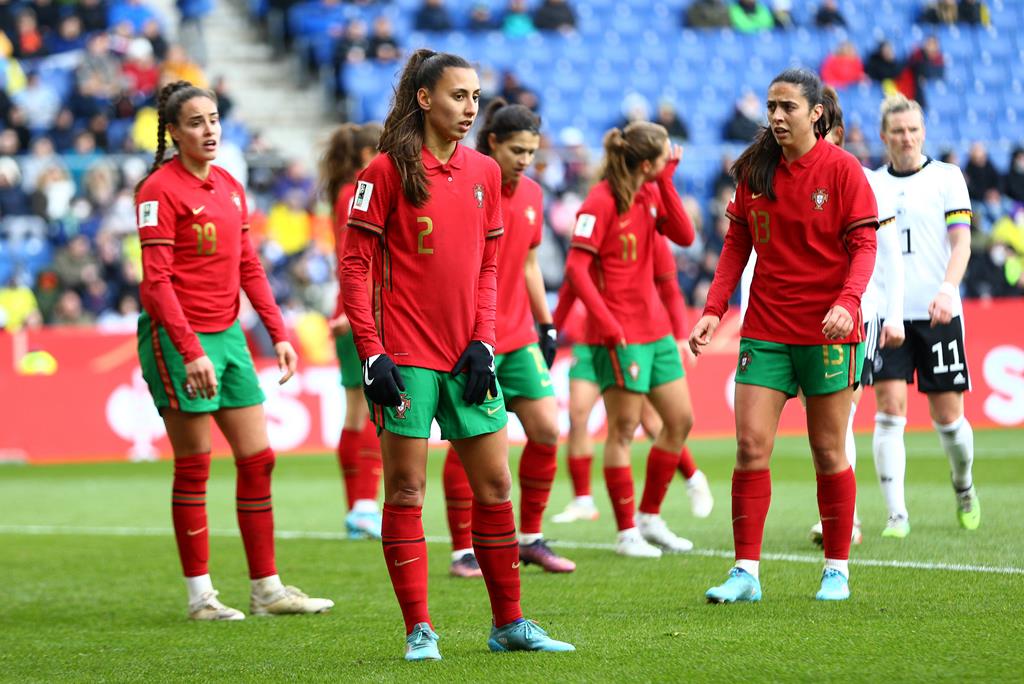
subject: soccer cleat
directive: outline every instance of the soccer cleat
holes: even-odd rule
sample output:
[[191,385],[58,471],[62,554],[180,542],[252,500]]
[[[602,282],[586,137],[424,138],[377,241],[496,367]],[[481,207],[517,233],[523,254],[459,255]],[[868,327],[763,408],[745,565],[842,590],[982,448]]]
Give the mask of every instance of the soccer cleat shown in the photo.
[[284,586],[279,589],[266,593],[251,592],[250,611],[253,616],[264,616],[294,614],[305,614],[322,613],[327,611],[335,605],[331,599],[319,598],[312,598],[293,586]]
[[629,557],[642,558],[659,558],[663,555],[661,549],[647,542],[636,528],[620,531],[617,538],[615,549],[617,554]]
[[[819,547],[823,547],[823,531],[822,524],[820,521],[811,526],[809,537],[812,542]],[[851,544],[857,545],[862,543],[863,539],[862,531],[859,521],[855,519],[851,534]]]
[[692,515],[698,518],[707,518],[712,511],[714,502],[705,474],[701,471],[697,470],[690,479],[686,481],[686,492],[690,500],[690,507]]
[[404,660],[411,661],[442,660],[437,644],[440,637],[433,631],[428,623],[420,622],[415,625],[412,632],[407,636]]
[[957,492],[957,516],[960,526],[967,530],[975,530],[979,528],[981,515],[980,502],[973,485],[969,489],[963,492]]
[[848,599],[850,596],[850,591],[847,577],[837,570],[832,568],[826,568],[823,573],[820,588],[816,595],[816,600],[829,601],[839,601]]
[[908,518],[902,515],[894,515],[889,517],[885,527],[882,532],[882,538],[895,538],[899,539],[906,538],[910,532],[910,526]]
[[661,515],[641,514],[637,515],[638,528],[643,538],[648,542],[669,552],[678,553],[688,552],[693,549],[693,542],[678,536],[669,529]]
[[490,650],[496,652],[519,651],[570,652],[577,650],[572,644],[551,639],[544,630],[534,621],[520,618],[516,621],[500,628],[493,626],[487,643]]
[[519,556],[522,563],[539,565],[544,571],[555,573],[572,573],[576,568],[575,563],[570,560],[556,554],[543,538],[528,544],[519,544]]
[[352,510],[346,515],[345,522],[349,539],[364,539],[381,540],[382,515],[378,512],[359,512]]
[[189,619],[200,621],[225,621],[242,620],[246,617],[241,611],[224,605],[217,598],[219,592],[215,590],[204,592],[197,601],[189,605]]
[[468,578],[476,578],[484,576],[483,575],[474,553],[465,553],[462,557],[452,562],[449,572],[453,577]]
[[570,523],[578,521],[593,521],[598,519],[599,513],[592,500],[588,503],[581,502],[578,498],[569,503],[563,511],[553,516],[552,521],[556,523]]
[[730,570],[728,579],[721,585],[709,589],[705,595],[708,602],[713,603],[756,602],[761,599],[762,593],[759,580],[746,571],[738,567],[734,567]]

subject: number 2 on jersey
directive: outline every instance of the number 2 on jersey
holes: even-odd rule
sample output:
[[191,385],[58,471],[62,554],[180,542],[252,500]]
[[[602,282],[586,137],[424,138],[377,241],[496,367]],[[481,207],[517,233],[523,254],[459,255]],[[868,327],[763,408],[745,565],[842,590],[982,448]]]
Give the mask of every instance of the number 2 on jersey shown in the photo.
[[197,255],[212,255],[216,253],[217,245],[217,233],[215,224],[210,221],[204,224],[194,223],[191,228],[196,232],[197,244]]
[[433,247],[425,247],[425,238],[433,232],[433,228],[432,219],[429,217],[417,217],[416,221],[426,225],[418,234],[418,246],[417,253],[430,255],[434,253]]

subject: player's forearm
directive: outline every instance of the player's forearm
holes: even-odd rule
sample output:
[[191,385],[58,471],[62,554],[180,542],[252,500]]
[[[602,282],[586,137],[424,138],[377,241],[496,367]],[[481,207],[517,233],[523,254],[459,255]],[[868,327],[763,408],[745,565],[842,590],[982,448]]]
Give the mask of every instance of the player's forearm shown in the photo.
[[666,214],[666,218],[659,227],[662,233],[675,243],[685,247],[692,244],[695,238],[695,230],[692,222],[684,208],[670,176],[664,174],[658,177],[657,182]]
[[951,245],[951,254],[943,280],[958,288],[965,274],[971,253],[970,238],[970,230],[965,228],[957,228],[950,231],[949,238]]
[[607,331],[620,326],[598,290],[590,273],[590,268],[593,258],[593,253],[580,248],[570,248],[566,264],[566,277],[574,293],[584,304],[587,310],[597,321],[603,330]]
[[712,315],[721,319],[728,309],[729,301],[739,282],[752,250],[752,241],[748,227],[732,221],[726,235],[723,247],[707,297],[703,315]]
[[542,273],[536,255],[536,248],[530,250],[524,267],[526,284],[531,311],[536,322],[540,324],[552,324],[552,316],[547,303],[546,292]]
[[568,278],[566,277],[558,293],[556,309],[553,313],[553,323],[557,330],[562,330],[575,302],[577,297]]
[[287,340],[287,334],[280,310],[277,306],[265,272],[246,231],[242,237],[241,280],[241,285],[250,302],[264,324],[274,344]]
[[373,315],[369,294],[365,285],[372,257],[375,250],[377,238],[369,232],[359,229],[353,229],[348,236],[342,261],[341,286],[344,297],[344,309],[348,317],[359,356],[364,360],[374,355],[386,353],[380,342]]
[[173,260],[173,247],[169,245],[153,245],[142,248],[143,279],[140,285],[140,298],[142,306],[154,321],[166,330],[174,347],[182,356],[185,363],[191,362],[205,354],[197,336],[188,322],[173,287],[171,280]]
[[486,240],[484,253],[478,280],[476,321],[472,339],[482,341],[494,347],[496,340],[496,331],[495,327],[497,300],[497,251],[498,237]]
[[342,262],[344,255],[345,237],[344,225],[336,221],[333,232],[334,231],[336,263],[336,279],[338,283],[338,290],[335,307],[332,319],[337,318],[344,313],[342,278]]
[[855,321],[859,320],[858,316],[862,296],[874,270],[877,247],[876,234],[874,227],[862,227],[850,231],[846,237],[846,245],[851,256],[848,274],[841,291],[834,304],[843,307]]
[[680,289],[677,276],[673,273],[657,281],[657,291],[668,312],[672,326],[674,338],[678,340],[687,338],[689,331],[686,324],[685,302]]

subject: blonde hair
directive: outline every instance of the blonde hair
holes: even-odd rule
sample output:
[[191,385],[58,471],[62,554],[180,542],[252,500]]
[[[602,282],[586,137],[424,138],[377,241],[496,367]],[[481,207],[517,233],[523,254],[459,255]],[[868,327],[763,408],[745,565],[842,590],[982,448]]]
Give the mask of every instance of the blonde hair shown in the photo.
[[924,117],[922,108],[917,101],[909,99],[901,93],[895,93],[886,97],[883,101],[880,108],[881,118],[881,131],[884,133],[887,129],[887,120],[890,115],[911,111],[916,111],[921,115],[922,121]]
[[653,161],[661,155],[668,137],[666,129],[661,125],[644,121],[629,123],[624,129],[614,128],[605,133],[604,141],[605,157],[601,174],[602,179],[607,180],[615,198],[617,210],[620,214],[628,211],[632,204],[636,191],[634,175],[637,168],[644,161]]

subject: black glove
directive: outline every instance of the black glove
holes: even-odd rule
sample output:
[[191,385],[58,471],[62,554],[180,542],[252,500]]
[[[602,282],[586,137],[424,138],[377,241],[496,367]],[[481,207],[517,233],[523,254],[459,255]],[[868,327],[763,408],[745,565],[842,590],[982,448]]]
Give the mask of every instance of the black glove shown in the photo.
[[401,395],[405,387],[398,368],[386,354],[381,354],[363,361],[363,386],[364,392],[373,403],[383,406],[401,406],[403,401]]
[[551,368],[555,359],[557,351],[557,332],[554,326],[550,324],[543,323],[539,325],[539,339],[538,344],[543,357],[549,369]]
[[469,404],[483,404],[489,391],[493,398],[498,395],[494,363],[493,350],[483,342],[474,340],[467,346],[450,373],[453,378],[465,370],[469,373],[463,395],[464,401]]

